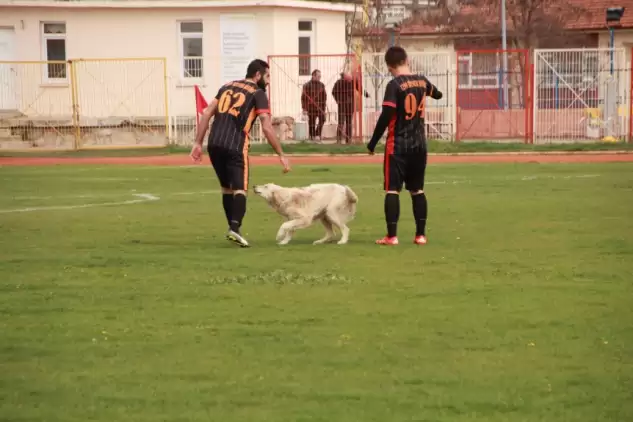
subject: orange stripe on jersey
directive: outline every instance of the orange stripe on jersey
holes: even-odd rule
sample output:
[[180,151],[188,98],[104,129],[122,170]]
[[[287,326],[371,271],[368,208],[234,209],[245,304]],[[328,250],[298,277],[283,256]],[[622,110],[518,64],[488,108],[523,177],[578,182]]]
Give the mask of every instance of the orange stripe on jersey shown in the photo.
[[388,130],[385,152],[384,176],[385,188],[384,186],[385,191],[389,191],[390,177],[390,157],[394,152],[395,137],[395,133],[396,116],[393,116],[389,123]]
[[394,153],[395,141],[395,134],[396,116],[394,115],[390,121],[388,127],[388,133],[385,152],[387,153],[385,154],[392,154]]
[[244,127],[245,136],[243,149],[242,150],[244,166],[243,178],[244,190],[248,192],[249,168],[248,159],[248,155],[250,140],[250,136],[249,132],[256,117],[256,111],[253,107],[250,112]]
[[392,102],[388,102],[386,101],[381,105],[389,107],[396,108],[396,104]]
[[243,163],[244,167],[243,176],[243,181],[244,191],[248,193],[249,170],[249,159],[248,155],[249,149],[250,138],[249,134],[246,134],[244,145],[242,152],[243,156]]
[[270,114],[270,110],[268,109],[259,109],[254,112],[258,115],[263,114],[265,113]]
[[255,119],[256,115],[255,108],[254,110],[253,108],[249,114],[244,126],[244,132],[248,135],[251,129],[253,123]]

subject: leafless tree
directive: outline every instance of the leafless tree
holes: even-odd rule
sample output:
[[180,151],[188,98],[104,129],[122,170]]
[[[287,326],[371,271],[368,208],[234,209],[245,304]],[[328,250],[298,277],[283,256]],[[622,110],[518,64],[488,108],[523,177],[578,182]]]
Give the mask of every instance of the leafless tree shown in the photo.
[[[369,0],[368,5],[368,11],[358,6],[359,12],[349,21],[350,47],[355,43],[363,53],[367,53],[363,68],[364,79],[371,81],[369,89],[376,109],[380,108],[382,88],[388,79],[385,77],[386,69],[382,53],[389,47],[391,37],[396,44],[399,38],[398,22],[387,19],[387,11],[397,4],[403,7],[405,14],[413,15],[418,9],[419,0],[414,0],[409,3],[396,0]],[[363,13],[367,13],[368,18],[364,19]]]
[[[577,43],[583,38],[571,35],[566,29],[566,23],[575,21],[589,12],[575,0],[506,0],[506,16],[508,48],[529,50],[540,47],[545,48],[550,47],[563,48],[571,43]],[[429,23],[448,28],[453,32],[462,33],[472,33],[491,36],[498,39],[501,29],[501,4],[499,0],[438,0],[438,7],[426,17]]]
[[[582,45],[587,40],[587,35],[570,33],[566,28],[566,23],[576,21],[589,12],[575,0],[506,0],[507,49],[526,51],[530,58],[533,48],[561,48]],[[438,7],[425,16],[425,21],[442,29],[450,34],[477,34],[476,37],[469,38],[465,41],[470,48],[478,47],[501,48],[501,2],[497,0],[438,0]],[[525,68],[527,61],[525,54],[511,53],[508,57],[509,84],[512,90],[512,98],[519,98],[523,96],[528,69]]]

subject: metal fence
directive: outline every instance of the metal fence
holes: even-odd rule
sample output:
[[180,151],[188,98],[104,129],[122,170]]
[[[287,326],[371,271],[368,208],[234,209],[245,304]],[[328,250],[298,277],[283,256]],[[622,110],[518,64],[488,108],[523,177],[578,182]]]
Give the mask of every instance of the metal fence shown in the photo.
[[[409,49],[409,61],[414,72],[425,74],[445,95],[440,101],[428,100],[426,112],[427,138],[445,141],[470,142],[593,142],[603,140],[631,140],[631,63],[623,49],[543,50],[492,50],[415,52]],[[282,141],[302,141],[311,139],[310,123],[314,123],[313,137],[327,141],[346,140],[346,127],[351,127],[353,141],[367,140],[371,135],[379,114],[386,85],[391,78],[384,62],[384,53],[365,53],[359,58],[353,55],[269,56],[271,83],[268,90],[275,128]],[[192,82],[183,83],[182,77],[174,73],[170,78],[170,138],[172,142],[190,144],[195,134],[195,96]],[[320,71],[326,94],[324,109],[325,116],[323,128],[319,129],[319,118],[303,112],[311,105],[321,107],[313,91],[303,89],[316,68]],[[341,110],[332,93],[342,71],[348,73],[352,79],[341,92],[354,104]],[[208,99],[212,98],[221,84],[219,71],[208,70],[201,82],[201,88]],[[253,142],[266,142],[257,123],[253,129]],[[213,61],[205,57],[205,63]]]
[[569,49],[565,50],[535,50],[534,55],[534,83],[533,87],[534,107],[534,143],[574,142],[585,141],[614,140],[621,141],[630,137],[631,97],[631,64],[626,62],[625,49]]
[[[197,85],[208,104],[214,98],[222,84],[218,80],[217,84],[212,84],[200,79],[192,81],[185,81],[173,72],[168,76],[169,86],[169,139],[172,144],[183,146],[189,146],[193,145],[195,138],[197,129],[196,120],[196,111],[195,88]],[[251,130],[251,142],[256,143],[264,142],[264,138],[259,119],[256,119]],[[206,146],[207,140],[206,135],[202,144]]]
[[[361,113],[363,100],[359,64],[355,55],[288,55],[268,57],[271,75],[269,94],[272,112],[276,122],[284,128],[279,130],[282,139],[312,140],[336,140],[342,142],[352,142],[362,139]],[[318,72],[318,81],[312,82],[314,72]]]
[[474,51],[456,51],[457,72],[456,77],[456,92],[455,96],[457,107],[455,134],[455,141],[484,140],[529,141],[530,100],[529,89],[530,70],[528,50],[476,50]]
[[[633,114],[631,52],[628,59],[625,49],[578,49],[552,50],[536,49],[532,55],[526,50],[477,50],[467,51],[409,52],[409,61],[413,71],[424,74],[444,92],[444,98],[438,102],[429,100],[426,117],[427,136],[432,139],[461,141],[558,143],[632,140]],[[382,53],[363,54],[363,82],[369,89],[372,98],[363,104],[364,135],[370,136],[380,110],[380,106],[386,83],[391,77],[387,72]]]
[[7,149],[20,149],[32,147],[59,148],[72,148],[74,144],[73,117],[73,105],[71,89],[68,79],[69,68],[67,62],[11,62],[1,61],[0,66],[0,121],[0,147]]
[[[632,140],[633,125],[631,51],[620,49],[586,49],[540,50],[529,53],[522,50],[408,52],[413,72],[425,74],[445,95],[440,101],[428,100],[426,116],[428,138],[449,141],[504,141],[544,143],[614,141]],[[161,146],[169,142],[185,145],[192,144],[196,129],[195,85],[210,102],[220,86],[221,68],[206,66],[204,75],[193,72],[194,66],[187,66],[187,77],[182,75],[180,63],[169,63],[163,58],[138,58],[134,59],[97,59],[60,61],[0,62],[0,149],[46,148],[51,149]],[[318,140],[336,142],[358,142],[371,136],[380,111],[386,85],[391,78],[384,62],[383,53],[365,53],[358,59],[352,55],[269,56],[271,82],[268,91],[275,130],[282,141]],[[313,70],[319,70],[324,92],[309,83]],[[265,142],[258,120],[252,130],[252,142]]]
[[[442,51],[438,52],[409,52],[409,63],[413,72],[423,74],[443,93],[443,98],[439,100],[429,100],[426,106],[425,118],[427,133],[429,138],[449,140],[453,138],[456,117],[455,98],[454,53]],[[362,79],[368,93],[368,98],[364,101],[363,114],[363,132],[367,137],[371,137],[373,129],[380,114],[385,90],[388,82],[392,77],[388,71],[384,59],[384,53],[365,53],[362,58]]]
[[140,147],[163,146],[168,143],[168,110],[166,60],[161,58],[145,58],[141,59],[112,59],[70,60],[66,62],[0,62],[0,149],[69,149],[115,147]]

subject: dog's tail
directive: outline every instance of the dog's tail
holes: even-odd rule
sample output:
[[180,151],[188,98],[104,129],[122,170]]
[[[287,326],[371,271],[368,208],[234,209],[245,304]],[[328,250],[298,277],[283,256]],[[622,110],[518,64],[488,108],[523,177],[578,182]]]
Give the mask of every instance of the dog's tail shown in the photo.
[[346,195],[347,198],[349,203],[354,204],[358,202],[358,198],[354,191],[349,187],[350,186],[345,185]]

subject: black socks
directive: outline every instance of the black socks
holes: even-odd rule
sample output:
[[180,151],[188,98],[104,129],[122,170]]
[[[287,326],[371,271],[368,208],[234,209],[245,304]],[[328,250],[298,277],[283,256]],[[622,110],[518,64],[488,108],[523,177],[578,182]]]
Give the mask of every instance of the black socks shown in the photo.
[[232,207],[232,211],[230,221],[230,229],[238,234],[244,217],[246,212],[246,194],[238,193],[233,195]]
[[397,236],[397,226],[399,218],[400,210],[400,205],[399,194],[387,193],[385,197],[384,208],[385,216],[387,227],[388,237],[393,237]]
[[230,225],[231,223],[232,208],[233,202],[233,195],[231,192],[230,194],[224,193],[222,196],[222,201],[225,214],[227,220],[227,224]]
[[[385,197],[384,208],[386,224],[387,224],[387,237],[393,237],[397,236],[397,228],[400,211],[400,199],[398,194],[391,193],[387,193]],[[428,207],[426,195],[424,192],[416,195],[412,195],[412,199],[413,213],[416,225],[416,236],[425,235],[426,223],[428,212]]]
[[425,231],[426,223],[428,212],[428,208],[427,199],[424,192],[420,193],[422,194],[412,195],[413,213],[416,225],[416,236],[425,235]]

